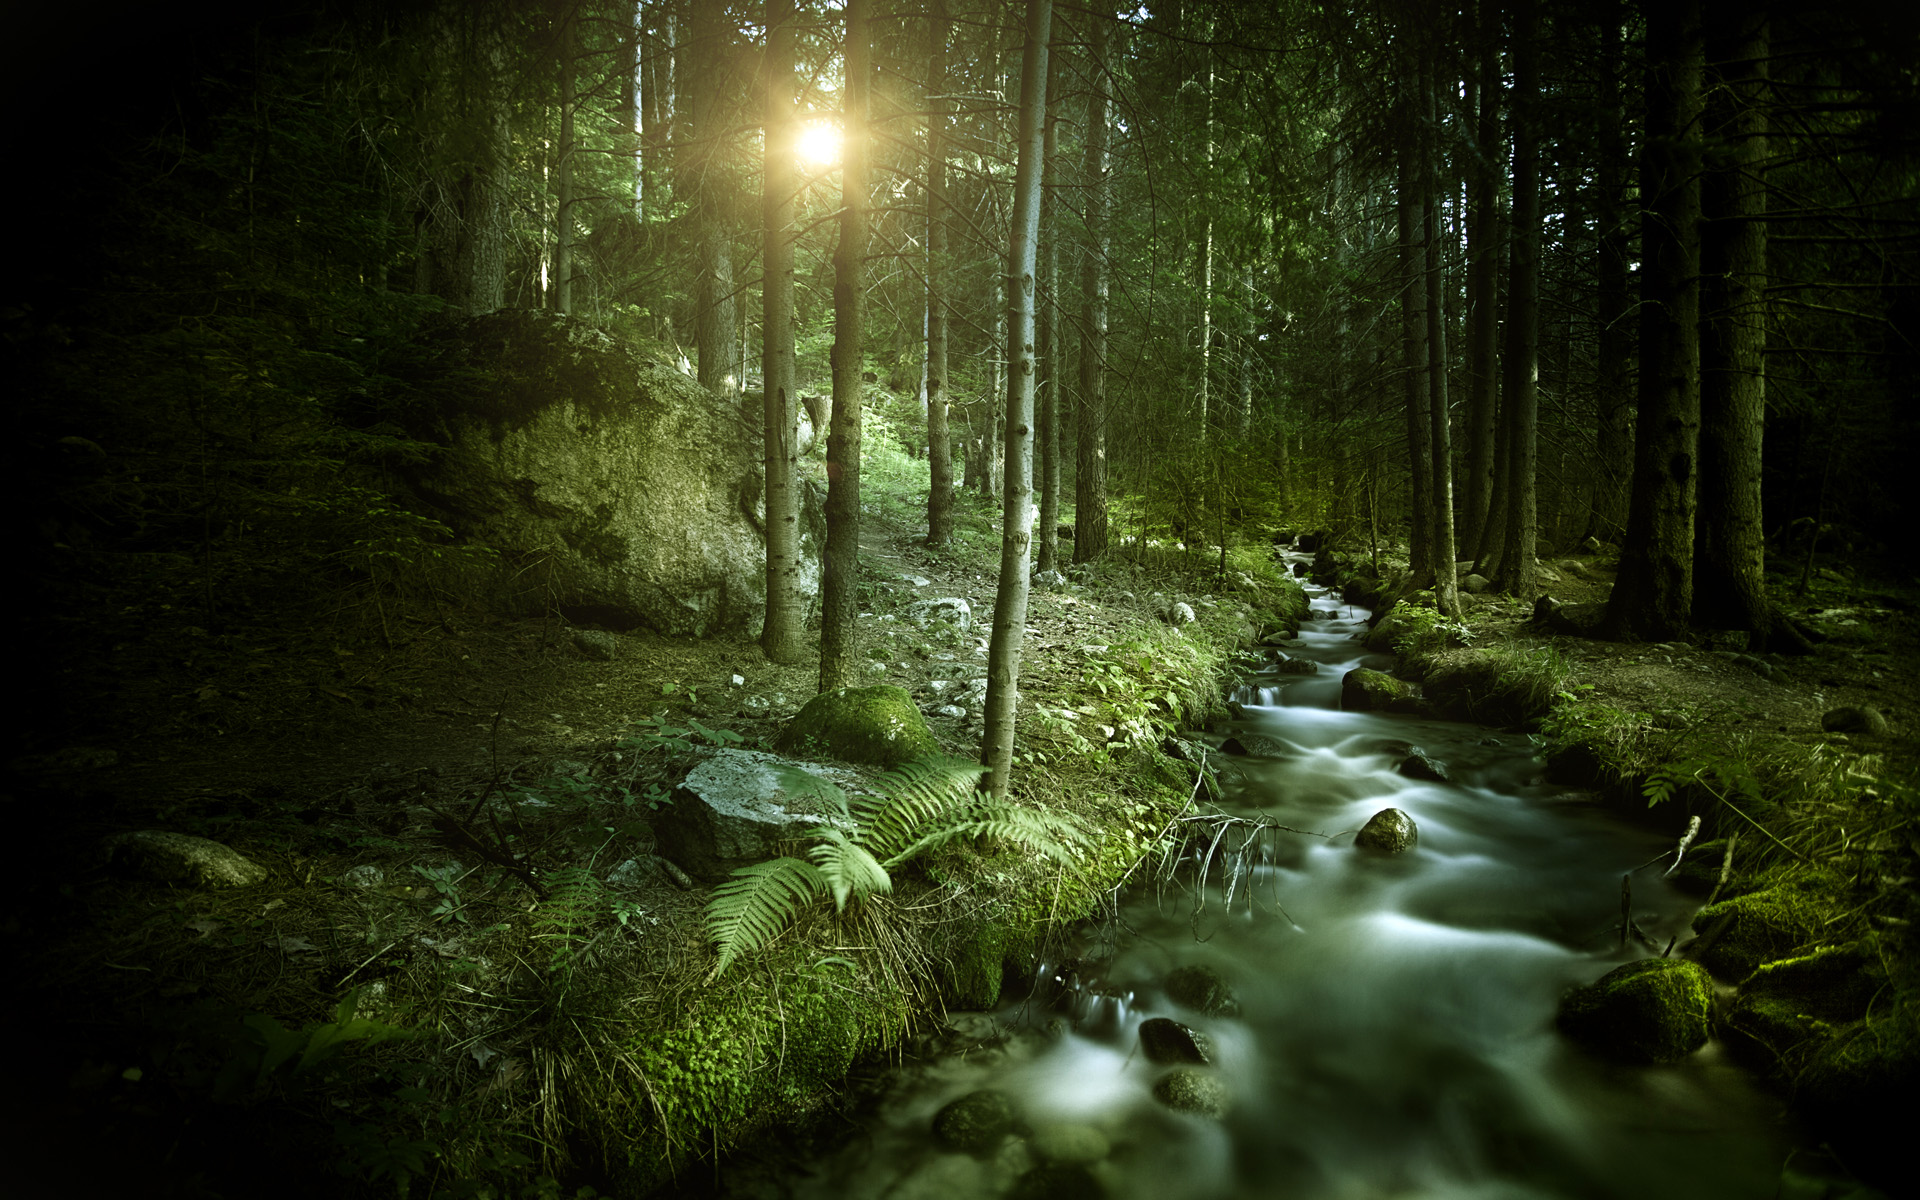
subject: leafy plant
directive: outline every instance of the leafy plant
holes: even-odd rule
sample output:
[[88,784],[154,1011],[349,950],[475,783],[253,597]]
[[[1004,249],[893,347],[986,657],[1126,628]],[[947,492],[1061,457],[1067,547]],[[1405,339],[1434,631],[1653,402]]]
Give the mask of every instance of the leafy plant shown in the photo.
[[463,923],[468,923],[458,888],[459,884],[469,872],[462,872],[457,863],[433,868],[415,864],[412,869],[427,881],[439,894],[440,898],[430,914],[434,919],[450,919]]
[[281,1070],[290,1077],[302,1077],[319,1067],[344,1046],[357,1041],[373,1046],[385,1041],[415,1036],[411,1031],[355,1014],[361,994],[357,988],[340,1001],[331,1022],[309,1024],[290,1031],[266,1013],[249,1013],[241,1019],[235,1045],[215,1084],[215,1095],[224,1099],[237,1099]]
[[827,780],[795,768],[782,771],[783,782],[792,793],[818,797],[838,820],[821,826],[806,859],[785,856],[739,868],[715,892],[706,910],[709,931],[720,952],[710,978],[719,976],[741,956],[768,944],[799,914],[825,895],[832,895],[837,912],[872,896],[892,893],[892,871],[921,854],[959,840],[982,836],[1022,844],[1064,863],[1085,837],[1077,825],[1062,816],[993,800],[977,788],[985,769],[970,762],[928,757],[880,776],[877,795],[851,797]]
[[607,909],[607,898],[603,884],[586,867],[570,866],[555,870],[547,875],[548,897],[532,913],[533,937],[553,947],[548,970],[557,972],[567,966],[583,944],[582,932]]

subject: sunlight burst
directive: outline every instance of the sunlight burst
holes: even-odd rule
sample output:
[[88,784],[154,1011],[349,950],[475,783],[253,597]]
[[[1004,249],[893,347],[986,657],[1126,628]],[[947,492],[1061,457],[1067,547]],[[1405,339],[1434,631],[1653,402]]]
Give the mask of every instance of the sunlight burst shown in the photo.
[[822,118],[805,122],[799,137],[798,150],[801,161],[808,166],[820,167],[831,166],[839,161],[842,138],[837,123]]

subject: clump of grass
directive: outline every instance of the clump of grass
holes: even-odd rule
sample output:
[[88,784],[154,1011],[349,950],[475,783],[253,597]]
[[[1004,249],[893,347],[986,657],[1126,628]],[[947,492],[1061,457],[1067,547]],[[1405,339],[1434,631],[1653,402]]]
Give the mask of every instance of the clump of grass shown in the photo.
[[[1508,647],[1444,652],[1433,656],[1426,673],[1426,693],[1453,713],[1478,722],[1503,725],[1530,725],[1546,717],[1566,690],[1570,670],[1564,658],[1550,647],[1527,651]],[[1445,636],[1441,623],[1434,623],[1422,637]]]

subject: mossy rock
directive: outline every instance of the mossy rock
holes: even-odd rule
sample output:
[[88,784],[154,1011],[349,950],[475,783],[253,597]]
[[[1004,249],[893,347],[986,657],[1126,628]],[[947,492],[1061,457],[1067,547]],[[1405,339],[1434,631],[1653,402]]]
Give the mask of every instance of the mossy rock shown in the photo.
[[873,764],[890,769],[916,759],[937,755],[941,750],[908,692],[894,685],[879,685],[861,688],[842,688],[821,694],[808,701],[780,734],[776,746],[782,753],[800,755],[824,754],[847,762]]
[[1744,980],[1765,963],[1790,957],[1820,936],[1826,914],[1816,899],[1803,889],[1782,885],[1722,901],[1701,910],[1693,919],[1692,928],[1701,937],[1688,948],[1689,955],[1718,977],[1732,981]]
[[1203,965],[1189,965],[1174,969],[1164,980],[1164,987],[1170,999],[1186,1008],[1211,1016],[1238,1016],[1240,1005],[1232,987],[1216,969]]
[[1386,673],[1366,668],[1357,668],[1346,673],[1341,679],[1341,710],[1352,712],[1414,712],[1420,707],[1413,686]]
[[1920,1016],[1909,999],[1870,1020],[1851,1024],[1823,1041],[1794,1080],[1796,1099],[1813,1126],[1830,1141],[1843,1160],[1860,1177],[1896,1191],[1893,1180],[1912,1180],[1913,1081],[1920,1078]]
[[944,1146],[964,1153],[978,1154],[994,1148],[1013,1127],[1014,1112],[1010,1101],[1002,1092],[982,1088],[946,1104],[934,1117],[932,1127],[936,1139]]
[[1095,1200],[1106,1195],[1106,1189],[1086,1166],[1078,1163],[1049,1163],[1027,1171],[1018,1179],[1009,1193],[1010,1200]]
[[1413,850],[1417,845],[1418,836],[1416,824],[1408,814],[1398,808],[1388,808],[1375,813],[1363,826],[1356,836],[1354,844],[1357,849],[1388,855],[1398,854]]
[[1678,959],[1643,959],[1612,970],[1591,985],[1572,990],[1562,1001],[1557,1024],[1567,1036],[1596,1053],[1627,1062],[1661,1064],[1678,1062],[1706,1043],[1709,1034],[1713,992],[1712,978],[1698,964]]
[[1155,1083],[1152,1093],[1160,1102],[1174,1111],[1218,1119],[1225,1115],[1228,1107],[1227,1089],[1218,1077],[1210,1073],[1189,1068],[1176,1068]]
[[1029,1144],[1032,1153],[1046,1163],[1073,1166],[1084,1166],[1105,1159],[1111,1151],[1111,1144],[1107,1136],[1092,1125],[1073,1123],[1042,1125],[1033,1131]]

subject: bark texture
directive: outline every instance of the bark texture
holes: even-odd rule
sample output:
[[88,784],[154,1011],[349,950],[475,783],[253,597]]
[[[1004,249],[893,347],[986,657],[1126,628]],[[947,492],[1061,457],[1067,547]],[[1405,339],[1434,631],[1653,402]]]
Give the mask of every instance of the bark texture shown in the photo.
[[805,606],[800,587],[800,537],[795,492],[797,457],[794,339],[794,211],[799,179],[794,93],[794,0],[766,0],[765,17],[768,34],[764,90],[766,117],[763,210],[763,411],[765,520],[767,547],[767,613],[760,644],[769,661],[792,664],[802,658]]
[[1110,194],[1108,151],[1108,104],[1105,90],[1109,33],[1107,20],[1097,15],[1091,22],[1090,46],[1092,82],[1087,95],[1084,155],[1087,242],[1082,257],[1082,322],[1077,413],[1074,562],[1094,561],[1105,554],[1109,539],[1106,478],[1107,367],[1110,276],[1108,259]]

